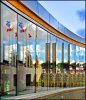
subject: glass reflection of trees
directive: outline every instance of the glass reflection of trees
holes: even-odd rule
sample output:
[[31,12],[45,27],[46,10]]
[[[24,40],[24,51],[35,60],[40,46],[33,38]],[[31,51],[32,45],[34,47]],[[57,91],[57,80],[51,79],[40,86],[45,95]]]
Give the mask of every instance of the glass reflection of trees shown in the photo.
[[[43,86],[41,87],[46,87],[45,89],[47,89],[47,75],[46,70],[47,72],[46,59],[46,51],[47,37],[47,32],[39,27],[37,27],[37,31],[36,44],[36,83],[38,87]],[[39,90],[43,89],[44,88],[39,88]]]
[[[13,95],[17,94],[16,93],[16,88],[15,88],[16,86],[14,80],[13,82],[14,78],[15,74],[16,76],[16,59],[17,45],[15,33],[17,32],[17,14],[13,11],[3,4],[1,4],[1,20],[2,18],[1,22],[2,26],[1,24],[1,41],[2,45],[0,49],[2,50],[1,52],[2,58],[1,56],[2,62],[3,63],[0,67],[1,67],[1,72],[0,72],[2,77],[0,79],[1,85],[0,89],[1,89],[0,93],[1,91],[0,95],[8,95],[8,93],[5,91],[9,91],[9,94]],[[8,23],[9,21],[9,25]]]
[[80,60],[79,62],[80,56],[80,47],[78,46],[76,46],[76,66],[79,67],[80,65]]
[[58,38],[57,37],[56,45],[57,43],[56,48],[56,60],[57,58],[56,63],[58,68],[62,70],[62,64],[63,66],[62,59],[62,40]]
[[85,68],[86,67],[85,56],[85,51],[86,53],[85,48],[81,47],[80,48],[80,58],[79,56],[80,65],[81,65]]
[[64,65],[63,65],[65,69],[66,67],[67,71],[69,69],[68,58],[68,43],[64,41]]
[[76,66],[76,46],[72,44],[70,44],[70,64],[75,70]]

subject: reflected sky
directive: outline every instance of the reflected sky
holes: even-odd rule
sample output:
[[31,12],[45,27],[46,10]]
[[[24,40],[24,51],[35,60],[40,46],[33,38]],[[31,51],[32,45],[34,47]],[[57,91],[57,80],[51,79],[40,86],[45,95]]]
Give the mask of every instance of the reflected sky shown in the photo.
[[[16,54],[17,48],[17,44],[18,44],[18,55],[18,59],[22,61],[26,61],[25,60],[26,55],[25,55],[27,48],[29,53],[30,51],[31,56],[33,61],[35,61],[35,50],[36,50],[36,54],[41,63],[44,63],[46,60],[46,42],[51,43],[51,47],[50,52],[51,59],[50,59],[52,62],[52,43],[56,43],[56,63],[62,62],[62,43],[63,41],[48,33],[39,27],[37,27],[37,35],[36,32],[36,25],[35,25],[29,21],[20,16],[18,16],[18,22],[22,22],[24,27],[28,28],[27,29],[27,31],[22,33],[19,31],[21,30],[19,26],[18,26],[17,25],[17,14],[15,13],[11,10],[10,10],[6,7],[2,5],[2,19],[3,23],[2,24],[4,28],[4,30],[2,30],[3,38],[3,46],[4,54],[3,52],[4,60],[9,60],[9,59],[11,55],[8,54],[12,54],[10,53],[15,52]],[[78,48],[74,45],[70,45],[70,61],[73,62],[74,62],[76,58],[77,63],[79,59],[80,62],[85,62],[85,58],[84,53],[85,55],[85,49],[80,47],[80,53],[78,56]],[[68,60],[68,45],[65,41],[64,46],[64,62],[67,62]],[[8,32],[6,31],[8,27],[6,26],[6,22],[9,21],[10,21],[13,26],[13,30],[12,32]],[[17,42],[17,37],[15,37],[15,33],[17,32],[17,27],[18,27],[18,39],[18,43]],[[29,39],[28,34],[32,35],[31,36]],[[36,44],[36,48],[35,47]]]

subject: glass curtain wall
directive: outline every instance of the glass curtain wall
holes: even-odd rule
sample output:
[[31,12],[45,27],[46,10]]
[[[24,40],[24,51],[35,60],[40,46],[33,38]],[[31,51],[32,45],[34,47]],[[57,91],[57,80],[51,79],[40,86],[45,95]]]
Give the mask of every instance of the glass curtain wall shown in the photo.
[[61,39],[57,38],[56,41],[56,86],[58,87],[62,87],[63,85],[63,73],[62,75],[63,71],[63,60],[62,55],[63,57],[62,53],[63,55],[63,48],[62,44],[63,46],[63,41]]
[[50,71],[49,76],[49,89],[55,89],[54,86],[55,88],[56,76],[56,37],[53,35],[51,35],[51,40],[50,44],[51,42],[50,47],[50,66],[49,73]]
[[51,89],[49,88],[50,86],[50,73],[51,65],[50,67],[51,63],[50,59],[51,57],[51,35],[52,34],[48,33],[47,38],[46,51],[46,61],[47,65],[46,63],[47,67],[47,89]]
[[24,18],[18,15],[18,88],[19,94],[24,94],[25,92],[25,94],[30,92],[34,92],[35,88],[35,47],[36,43],[35,40],[36,30],[36,26]]
[[76,64],[76,46],[74,44],[70,44],[70,65],[74,70],[75,72]]
[[68,58],[68,43],[64,41],[64,70],[65,68],[68,72],[69,69]]
[[85,66],[85,51],[86,53],[85,48],[81,47],[80,48],[80,58],[79,56],[80,66],[86,67]]
[[1,56],[0,54],[1,58],[2,64],[0,67],[1,67],[1,93],[2,97],[4,95],[16,95],[16,61],[17,45],[17,40],[15,35],[17,31],[17,14],[7,7],[5,5],[1,4],[1,43],[2,47],[0,48],[1,50]]
[[[29,93],[42,91],[46,90],[55,89],[55,87],[62,87],[63,85],[63,81],[65,84],[65,80],[66,80],[63,73],[65,71],[69,71],[69,66],[72,66],[74,73],[75,71],[76,66],[79,67],[82,65],[84,68],[85,69],[86,68],[85,57],[85,48],[77,46],[73,44],[68,43],[57,37],[52,34],[51,34],[34,24],[30,21],[21,16],[3,4],[1,4],[1,50],[1,61],[2,63],[0,67],[1,71],[0,82],[1,80],[0,90],[2,97],[6,95],[12,96],[13,95],[27,94]],[[69,80],[72,84],[72,79],[70,76],[71,79]]]
[[37,26],[37,30],[36,43],[36,91],[45,90],[47,90],[47,67],[46,62],[47,52],[46,48],[47,49],[46,47],[47,43],[47,32],[41,28]]
[[80,67],[80,60],[79,62],[80,56],[80,47],[78,46],[76,46],[76,66],[79,67]]
[[56,57],[57,61],[56,59],[57,68],[61,70],[62,72],[62,65],[63,67],[62,60],[62,40],[58,38],[57,37],[56,45],[57,43],[56,48]]

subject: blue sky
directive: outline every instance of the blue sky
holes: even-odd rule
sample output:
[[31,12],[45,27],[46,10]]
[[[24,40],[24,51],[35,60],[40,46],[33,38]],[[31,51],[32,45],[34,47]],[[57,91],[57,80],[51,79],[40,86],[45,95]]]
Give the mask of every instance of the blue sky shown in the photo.
[[[63,2],[59,1],[55,2],[49,1],[43,3],[48,9],[46,10],[50,9],[50,14],[52,11],[52,15],[56,17],[55,18],[65,26],[71,30],[72,31],[81,35],[81,36],[85,35],[83,34],[83,30],[85,29],[84,21],[85,23],[84,12],[84,6],[83,8],[84,3],[82,2],[79,3],[75,2],[69,2],[67,1]],[[17,22],[16,17],[17,19],[17,14],[5,6],[3,4],[3,10],[2,14],[3,18],[3,24],[4,30],[2,31],[3,33],[3,47],[4,49],[2,54],[6,55],[4,57],[5,60],[9,60],[10,54],[12,53],[16,53],[17,49],[17,38],[15,38],[15,33],[17,29]],[[35,63],[35,38],[36,26],[32,23],[23,18],[24,17],[18,16],[18,21],[23,23],[25,27],[26,25],[27,27],[27,32],[25,32],[25,34],[21,34],[20,29],[19,27],[18,30],[18,51],[19,59],[22,61],[24,56],[25,58],[26,46],[27,45],[28,50],[30,46],[30,52],[33,60]],[[45,51],[47,40],[47,32],[42,29],[38,27],[37,28],[37,38],[36,53],[41,63],[42,62],[46,60],[46,51]],[[49,43],[49,40],[51,44],[56,42],[57,43],[58,48],[57,49],[57,53],[56,58],[57,56],[57,62],[60,62],[61,60],[62,55],[61,51],[62,52],[61,48],[62,44],[61,45],[61,40],[59,39],[56,41],[55,39],[52,35],[48,34],[48,41]],[[9,33],[7,33],[6,28],[7,30],[6,23],[9,19],[14,27],[14,31]],[[85,48],[84,50],[81,48],[79,57],[80,55],[80,60],[83,62],[85,59],[85,55],[84,57]],[[74,57],[72,48],[70,47],[71,57],[70,57],[72,62],[74,61]],[[64,53],[65,60],[67,61],[68,57],[67,56],[67,50],[65,50]],[[30,33],[32,36],[29,40],[26,34],[26,33]],[[52,41],[51,43],[50,39],[50,35],[51,37]],[[51,53],[51,60],[52,58],[52,52]],[[14,50],[16,52],[13,52],[13,48]],[[67,46],[64,47],[67,49]],[[59,42],[60,44],[58,44]],[[52,50],[52,46],[51,49]],[[7,45],[8,44],[10,45]],[[77,53],[77,50],[76,51]]]
[[39,4],[40,2],[42,6],[47,9],[47,11],[51,13],[57,20],[71,31],[75,33],[76,34],[77,34],[82,37],[85,37],[85,1],[39,1]]

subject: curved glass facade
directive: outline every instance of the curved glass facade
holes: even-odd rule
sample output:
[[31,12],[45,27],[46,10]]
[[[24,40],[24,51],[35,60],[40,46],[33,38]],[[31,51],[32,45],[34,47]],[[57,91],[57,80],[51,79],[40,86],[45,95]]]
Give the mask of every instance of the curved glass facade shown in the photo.
[[[1,62],[0,71],[0,93],[3,99],[6,95],[10,96],[26,94],[34,92],[45,91],[47,90],[58,89],[58,87],[70,87],[69,82],[70,84],[71,80],[69,80],[70,76],[70,69],[69,71],[70,66],[71,66],[74,72],[74,76],[76,73],[76,67],[80,68],[82,65],[85,71],[85,48],[77,46],[76,44],[73,44],[66,41],[53,34],[50,33],[24,17],[14,11],[2,3],[1,4],[1,34],[0,32],[1,40],[1,45],[0,52],[1,50],[1,54],[0,58],[1,58],[0,64]],[[75,81],[73,81],[73,86],[76,86]],[[81,86],[79,83],[77,86]],[[83,83],[82,86],[84,86]],[[66,75],[67,77],[64,76]]]

